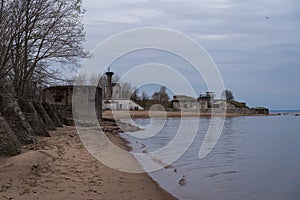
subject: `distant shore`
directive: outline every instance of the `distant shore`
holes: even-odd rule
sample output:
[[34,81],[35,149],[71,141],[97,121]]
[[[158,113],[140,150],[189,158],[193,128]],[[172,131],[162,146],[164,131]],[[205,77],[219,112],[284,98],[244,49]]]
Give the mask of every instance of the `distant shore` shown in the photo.
[[109,110],[110,111],[105,111],[103,112],[103,116],[104,118],[113,119],[125,119],[130,118],[134,119],[141,118],[150,118],[150,114],[151,114],[151,118],[159,118],[166,117],[170,118],[175,117],[228,117],[249,116],[268,116],[270,115],[266,115],[256,114],[257,115],[249,114],[229,113],[226,114],[220,113],[211,114],[209,113],[187,112],[173,111],[169,112],[157,111],[150,111],[152,112],[146,111],[134,111],[130,110],[129,112],[127,111],[117,110],[113,111]]

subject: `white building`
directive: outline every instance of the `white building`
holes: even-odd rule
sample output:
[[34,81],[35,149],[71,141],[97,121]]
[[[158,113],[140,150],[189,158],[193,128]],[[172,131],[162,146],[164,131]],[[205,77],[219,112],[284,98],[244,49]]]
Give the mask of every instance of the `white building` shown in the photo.
[[121,98],[119,99],[112,99],[108,101],[110,102],[103,101],[103,107],[104,109],[113,110],[143,110],[145,109],[133,101],[127,98]]
[[104,97],[102,103],[103,104],[102,106],[104,110],[145,110],[145,109],[129,98],[124,98],[122,91],[121,85],[118,83],[112,83],[112,77],[114,73],[109,71],[106,73],[107,77],[107,83],[105,95],[105,99]]

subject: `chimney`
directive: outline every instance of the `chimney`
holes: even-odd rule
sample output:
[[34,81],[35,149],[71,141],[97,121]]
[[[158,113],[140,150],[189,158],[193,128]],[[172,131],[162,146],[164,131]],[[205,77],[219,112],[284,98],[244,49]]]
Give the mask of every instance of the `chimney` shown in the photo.
[[112,98],[112,77],[114,74],[112,71],[111,73],[109,68],[109,71],[105,73],[107,77],[107,81],[106,96],[106,100],[108,100]]

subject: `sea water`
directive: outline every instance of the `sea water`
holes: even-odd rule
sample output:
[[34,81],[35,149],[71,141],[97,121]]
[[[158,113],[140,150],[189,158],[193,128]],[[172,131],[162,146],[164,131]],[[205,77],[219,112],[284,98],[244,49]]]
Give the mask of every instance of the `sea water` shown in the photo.
[[[221,136],[212,151],[203,159],[199,159],[199,151],[210,123],[210,118],[201,117],[181,118],[170,118],[166,119],[162,130],[155,135],[151,137],[143,139],[126,135],[125,138],[130,141],[132,147],[134,152],[150,152],[162,148],[170,143],[175,136],[182,119],[186,123],[191,125],[199,123],[197,134],[193,142],[186,152],[177,160],[169,166],[148,174],[164,188],[180,199],[227,200],[253,199],[262,200],[300,200],[300,116],[291,115],[235,117],[226,118]],[[141,126],[147,126],[151,122],[150,119],[136,119],[135,123]],[[179,184],[179,182],[184,176],[185,184]],[[156,121],[158,124],[160,119],[152,119],[152,123]],[[191,134],[189,128],[186,128],[186,134]]]

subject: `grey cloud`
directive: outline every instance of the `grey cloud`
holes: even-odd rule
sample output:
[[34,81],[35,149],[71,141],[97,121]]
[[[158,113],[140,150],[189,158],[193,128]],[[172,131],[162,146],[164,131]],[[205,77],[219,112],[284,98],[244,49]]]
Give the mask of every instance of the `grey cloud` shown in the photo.
[[[221,70],[226,84],[233,89],[236,93],[245,95],[244,90],[249,90],[249,94],[261,93],[262,94],[269,90],[272,91],[272,87],[262,83],[266,80],[262,77],[268,77],[268,81],[276,83],[279,78],[284,79],[290,79],[281,83],[280,88],[290,87],[291,81],[298,78],[300,61],[297,54],[300,50],[299,46],[300,42],[300,1],[294,0],[279,1],[265,0],[253,0],[249,1],[231,0],[212,0],[208,1],[196,0],[120,0],[114,1],[103,0],[100,2],[92,0],[84,0],[84,4],[87,11],[87,16],[85,20],[87,33],[87,46],[90,50],[100,42],[114,34],[130,29],[151,26],[156,26],[174,29],[187,34],[199,42],[206,48]],[[270,104],[272,108],[280,107],[279,102],[283,102],[279,100],[273,103],[271,102],[265,102],[266,107]],[[283,67],[285,71],[294,71],[287,77],[281,77],[280,73]],[[291,107],[295,109],[300,104],[290,103]],[[249,98],[250,101],[256,102],[255,98]],[[247,80],[253,82],[253,89],[250,82],[244,82]],[[275,93],[271,93],[272,97],[276,98]],[[300,85],[299,78],[297,84]],[[141,55],[140,59],[144,59]],[[298,65],[298,69],[294,68]],[[258,87],[262,85],[265,87]]]

